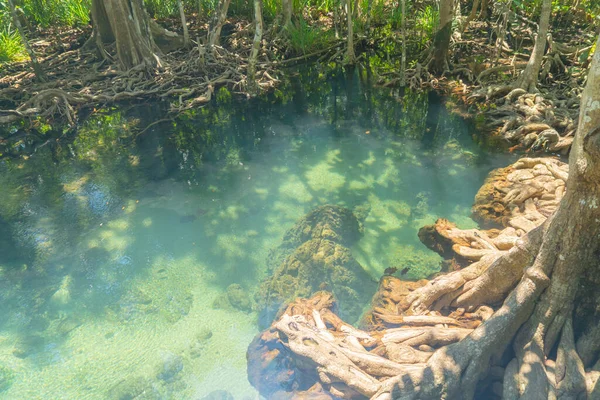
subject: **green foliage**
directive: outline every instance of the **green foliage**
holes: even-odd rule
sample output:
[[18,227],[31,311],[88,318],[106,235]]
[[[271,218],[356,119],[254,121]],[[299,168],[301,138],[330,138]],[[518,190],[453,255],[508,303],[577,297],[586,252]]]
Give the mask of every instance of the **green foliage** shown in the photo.
[[322,48],[327,47],[333,38],[331,31],[324,31],[316,27],[309,25],[303,18],[299,18],[288,31],[291,48],[298,53],[307,54]]
[[21,12],[23,12],[28,22],[34,25],[38,25],[45,28],[53,26],[67,26],[84,25],[89,23],[89,12],[91,4],[91,0],[23,0],[21,7]]
[[416,30],[420,31],[422,39],[428,40],[433,37],[438,24],[439,17],[439,13],[437,9],[430,5],[428,5],[422,9],[417,11],[415,21],[415,26]]
[[0,29],[0,63],[25,60],[27,57],[23,44],[16,30],[12,30],[11,26],[9,23],[8,25]]

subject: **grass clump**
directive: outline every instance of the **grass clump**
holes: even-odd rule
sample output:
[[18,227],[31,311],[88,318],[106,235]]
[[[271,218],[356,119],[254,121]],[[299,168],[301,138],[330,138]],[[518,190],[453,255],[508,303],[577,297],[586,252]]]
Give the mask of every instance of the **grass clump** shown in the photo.
[[303,18],[299,18],[288,30],[290,45],[294,53],[307,54],[326,47],[331,44],[333,37],[332,31],[324,31],[316,27],[311,26]]
[[7,62],[20,61],[27,59],[26,51],[16,30],[11,30],[11,25],[8,25],[0,29],[0,64]]

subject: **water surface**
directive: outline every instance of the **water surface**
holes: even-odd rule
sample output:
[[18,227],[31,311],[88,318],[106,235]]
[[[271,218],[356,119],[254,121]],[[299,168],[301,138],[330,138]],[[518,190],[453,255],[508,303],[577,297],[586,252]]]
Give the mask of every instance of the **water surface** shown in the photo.
[[265,263],[269,250],[279,245],[286,230],[314,207],[328,203],[367,209],[364,236],[351,251],[375,281],[387,267],[409,268],[408,278],[417,279],[438,271],[440,258],[418,242],[417,229],[443,216],[463,227],[476,226],[469,216],[474,195],[490,169],[507,164],[507,160],[480,149],[470,125],[447,112],[441,100],[432,94],[396,93],[371,87],[366,70],[328,72],[315,68],[297,73],[276,92],[253,101],[239,100],[226,91],[218,90],[214,104],[188,112],[177,119],[151,124],[165,118],[163,103],[126,106],[92,114],[83,121],[76,135],[70,134],[39,149],[29,159],[3,158],[0,168],[0,398],[61,399],[125,398],[138,395],[147,398],[202,398],[215,391],[226,390],[236,399],[254,399],[258,396],[247,381],[245,350],[258,330],[256,312],[216,308],[215,302],[233,282],[240,285],[251,296],[266,273]]

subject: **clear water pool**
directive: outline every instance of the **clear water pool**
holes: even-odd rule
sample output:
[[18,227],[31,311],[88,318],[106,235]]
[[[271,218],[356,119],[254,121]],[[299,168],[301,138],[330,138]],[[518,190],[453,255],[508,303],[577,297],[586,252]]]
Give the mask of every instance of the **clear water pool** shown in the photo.
[[215,308],[215,301],[231,283],[238,283],[251,296],[266,273],[265,263],[269,250],[278,245],[287,229],[313,208],[327,203],[369,209],[364,225],[365,235],[352,249],[354,256],[376,281],[387,267],[410,268],[407,277],[417,280],[438,270],[440,258],[417,241],[417,229],[443,216],[467,228],[475,225],[469,216],[474,195],[490,169],[507,164],[506,158],[480,149],[468,124],[449,113],[436,95],[393,92],[371,86],[366,71],[325,71],[314,68],[296,73],[274,93],[252,101],[237,100],[225,91],[218,91],[215,104],[186,113],[178,119],[152,123],[166,118],[162,104],[141,104],[95,113],[82,122],[78,134],[60,138],[25,159],[2,158],[0,171],[0,399],[184,398],[222,398],[224,390],[236,399],[254,399],[259,397],[247,381],[245,351],[257,331],[257,313]]

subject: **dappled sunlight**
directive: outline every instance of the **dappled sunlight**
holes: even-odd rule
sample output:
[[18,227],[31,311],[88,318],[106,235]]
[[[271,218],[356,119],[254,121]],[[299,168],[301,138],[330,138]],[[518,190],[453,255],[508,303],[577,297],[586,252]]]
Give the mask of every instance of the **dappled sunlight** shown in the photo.
[[344,185],[346,181],[345,176],[340,173],[333,170],[334,165],[342,161],[340,155],[341,151],[338,149],[326,152],[324,160],[310,167],[305,174],[308,184],[311,190],[318,192],[332,193],[341,189]]
[[[133,127],[152,124],[161,105],[146,105],[130,119],[124,112],[100,113],[87,120],[71,146],[52,153],[46,146],[24,168],[22,163],[0,164],[0,235],[6,220],[11,241],[0,240],[1,250],[8,249],[16,254],[8,263],[1,260],[0,362],[14,366],[18,376],[7,395],[13,398],[36,398],[35,382],[47,398],[125,398],[139,388],[162,398],[202,398],[212,390],[228,390],[236,399],[257,396],[247,381],[245,350],[257,331],[256,293],[274,266],[273,251],[297,221],[319,206],[332,204],[352,209],[362,224],[362,236],[350,250],[352,255],[376,282],[386,268],[397,267],[409,279],[419,279],[439,271],[440,257],[421,245],[416,232],[423,225],[443,216],[466,226],[473,223],[469,217],[473,195],[492,165],[476,158],[465,126],[458,126],[459,134],[441,129],[425,151],[422,141],[427,104],[410,94],[402,105],[386,94],[371,93],[368,107],[360,107],[368,98],[357,95],[355,108],[349,113],[347,92],[333,99],[329,84],[309,81],[315,87],[300,109],[291,99],[287,106],[265,100],[187,111],[178,119],[160,124],[141,134]],[[329,277],[314,276],[326,287]],[[464,179],[477,171],[475,180]]]
[[[287,181],[282,184],[279,188],[279,192],[281,195],[299,203],[308,203],[312,201],[313,197],[305,183],[301,181],[299,177],[295,175],[288,175]],[[311,186],[311,189],[315,190],[314,187]]]

